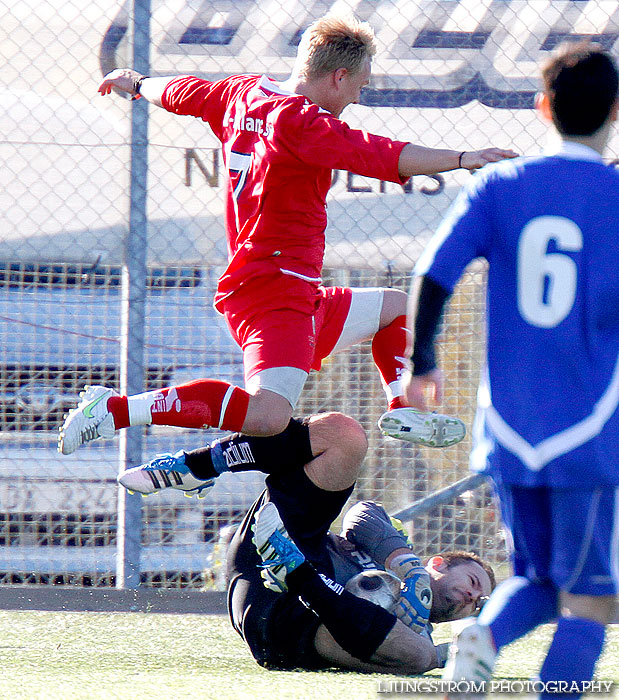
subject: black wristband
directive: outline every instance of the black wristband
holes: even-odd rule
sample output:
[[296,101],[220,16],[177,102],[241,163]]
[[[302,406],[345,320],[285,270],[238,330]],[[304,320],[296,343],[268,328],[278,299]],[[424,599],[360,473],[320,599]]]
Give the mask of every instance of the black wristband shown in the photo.
[[458,159],[458,168],[462,168],[462,158],[466,151],[464,151],[460,153]]
[[142,83],[148,76],[142,76],[141,74],[141,76],[133,80],[133,91],[134,96],[140,94],[140,91]]

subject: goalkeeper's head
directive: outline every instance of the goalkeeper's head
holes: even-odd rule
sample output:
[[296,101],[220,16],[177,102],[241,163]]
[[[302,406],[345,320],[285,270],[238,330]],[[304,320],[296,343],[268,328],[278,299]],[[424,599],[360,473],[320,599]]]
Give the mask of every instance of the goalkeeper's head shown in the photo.
[[432,606],[430,614],[430,622],[442,622],[455,620],[477,614],[496,585],[495,575],[491,567],[473,552],[453,551],[434,556],[427,562],[426,569],[430,576],[432,592]]

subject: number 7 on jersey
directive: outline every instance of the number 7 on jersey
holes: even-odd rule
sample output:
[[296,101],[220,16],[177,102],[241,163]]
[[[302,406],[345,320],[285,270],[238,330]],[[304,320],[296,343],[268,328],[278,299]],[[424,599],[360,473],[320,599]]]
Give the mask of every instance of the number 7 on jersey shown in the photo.
[[240,228],[238,202],[239,197],[244,187],[250,167],[252,162],[252,158],[251,154],[230,151],[228,162],[228,169],[230,173],[232,182],[234,186],[232,195],[235,209],[235,215],[237,227],[237,232]]

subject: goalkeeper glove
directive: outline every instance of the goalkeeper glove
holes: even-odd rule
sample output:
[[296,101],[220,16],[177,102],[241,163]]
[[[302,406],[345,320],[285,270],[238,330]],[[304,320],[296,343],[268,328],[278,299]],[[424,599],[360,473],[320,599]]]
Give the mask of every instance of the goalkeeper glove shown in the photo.
[[405,624],[416,632],[420,633],[427,629],[432,601],[432,593],[429,575],[418,557],[412,553],[398,556],[391,562],[389,568],[401,578],[403,582],[399,600],[395,612],[398,618]]
[[395,517],[390,516],[390,521],[394,528],[404,537],[406,541],[407,546],[412,547],[412,543],[408,532],[404,526],[401,520]]
[[341,536],[351,542],[359,549],[366,553],[377,563],[382,566],[389,554],[396,549],[408,546],[407,536],[403,530],[401,523],[399,528],[395,525],[383,507],[371,501],[361,501],[352,506],[346,513],[343,519]]

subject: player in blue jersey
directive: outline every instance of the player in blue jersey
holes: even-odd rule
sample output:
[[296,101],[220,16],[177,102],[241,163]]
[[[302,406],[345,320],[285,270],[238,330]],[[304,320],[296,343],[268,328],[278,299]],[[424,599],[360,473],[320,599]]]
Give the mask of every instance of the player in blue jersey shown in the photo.
[[434,355],[434,340],[444,305],[468,263],[479,257],[488,260],[487,309],[487,367],[479,390],[472,469],[488,471],[494,478],[513,545],[514,576],[497,588],[478,620],[456,638],[445,678],[488,679],[498,650],[543,623],[557,621],[557,628],[539,675],[546,687],[563,690],[551,697],[579,697],[578,688],[591,679],[604,643],[605,626],[612,617],[619,583],[619,240],[619,173],[601,160],[618,110],[618,74],[614,60],[597,45],[580,42],[559,46],[542,69],[543,87],[535,102],[540,114],[553,123],[557,142],[541,156],[522,158],[485,167],[460,194],[417,264],[409,317],[414,334],[413,375],[408,378],[407,397],[412,407],[425,408],[424,392],[430,388],[440,396],[442,380]]

